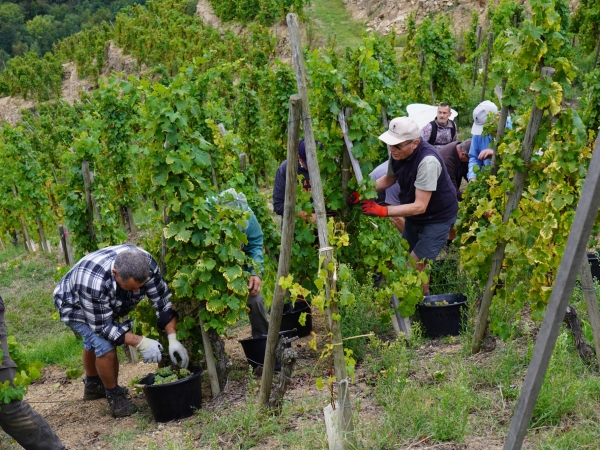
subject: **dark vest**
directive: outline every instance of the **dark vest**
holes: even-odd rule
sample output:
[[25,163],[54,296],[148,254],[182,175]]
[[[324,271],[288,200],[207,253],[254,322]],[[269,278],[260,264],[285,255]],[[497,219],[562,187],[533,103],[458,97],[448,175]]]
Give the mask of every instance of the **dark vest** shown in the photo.
[[418,166],[423,159],[428,156],[433,156],[440,162],[442,170],[438,178],[436,190],[433,192],[426,210],[423,214],[408,217],[405,219],[417,224],[424,224],[445,222],[457,216],[458,206],[455,188],[450,179],[444,162],[436,149],[432,146],[424,141],[420,142],[410,157],[404,160],[397,161],[392,159],[392,168],[400,188],[400,197],[402,205],[414,203],[416,189],[414,185],[417,176]]
[[[436,120],[434,120],[430,122],[432,126],[431,133],[429,140],[427,142],[432,145],[436,144],[437,137],[438,127]],[[456,127],[455,123],[451,120],[449,119],[448,121],[451,126],[451,142],[455,141],[456,139]]]

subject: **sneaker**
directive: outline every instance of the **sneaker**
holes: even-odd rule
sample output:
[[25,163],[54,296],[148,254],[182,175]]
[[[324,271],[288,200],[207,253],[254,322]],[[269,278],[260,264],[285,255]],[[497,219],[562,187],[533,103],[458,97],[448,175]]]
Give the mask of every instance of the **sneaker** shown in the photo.
[[126,417],[131,415],[137,411],[137,407],[130,401],[128,400],[126,395],[123,391],[123,389],[121,389],[114,394],[109,394],[106,396],[109,406],[110,411],[113,417]]
[[89,382],[84,381],[85,384],[83,400],[86,401],[94,400],[106,397],[106,391],[104,386],[102,382],[95,381]]

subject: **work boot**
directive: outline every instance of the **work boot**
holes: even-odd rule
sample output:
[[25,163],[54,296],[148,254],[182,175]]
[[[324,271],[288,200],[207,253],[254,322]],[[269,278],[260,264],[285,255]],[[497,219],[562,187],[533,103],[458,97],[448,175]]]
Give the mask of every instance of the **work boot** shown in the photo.
[[[84,381],[85,385],[84,389],[84,393],[83,400],[86,401],[94,400],[102,398],[106,398],[106,391],[102,381]],[[125,387],[119,386],[119,392],[126,396],[128,395],[128,389]]]
[[112,394],[107,394],[106,396],[109,406],[110,411],[113,417],[126,417],[131,415],[137,411],[137,407],[130,401],[127,398],[125,391],[121,387],[116,393]]
[[106,391],[104,386],[101,381],[84,381],[85,384],[83,400],[86,401],[94,400],[106,397]]

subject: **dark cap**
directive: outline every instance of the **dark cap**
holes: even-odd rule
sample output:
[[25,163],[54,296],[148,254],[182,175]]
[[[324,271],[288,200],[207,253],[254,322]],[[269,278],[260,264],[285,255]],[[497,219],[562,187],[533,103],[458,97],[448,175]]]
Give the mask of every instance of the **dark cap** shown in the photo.
[[[302,139],[299,143],[298,151],[298,155],[305,163],[307,162],[306,155],[305,143]],[[315,143],[317,147],[317,150],[321,150],[323,149],[323,145],[321,144],[319,140],[316,140]]]

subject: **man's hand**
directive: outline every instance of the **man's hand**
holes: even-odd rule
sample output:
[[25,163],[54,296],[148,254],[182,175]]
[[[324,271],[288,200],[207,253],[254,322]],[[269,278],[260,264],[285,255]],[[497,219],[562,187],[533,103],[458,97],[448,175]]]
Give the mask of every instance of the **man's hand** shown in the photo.
[[157,363],[161,361],[162,355],[161,355],[163,348],[161,344],[158,341],[144,337],[143,337],[141,342],[135,348],[142,354],[143,362],[148,363],[154,362]]
[[359,203],[360,199],[360,195],[357,191],[353,192],[347,197],[346,202],[348,207],[351,207]]
[[317,214],[313,213],[310,215],[305,211],[301,210],[303,211],[298,212],[297,215],[299,217],[305,221],[307,223],[311,223],[309,222],[315,223],[316,221],[316,215]]
[[492,157],[494,152],[492,149],[485,149],[481,151],[478,156],[478,159],[483,161],[484,160]]
[[179,355],[181,362],[180,366],[185,369],[188,365],[189,361],[189,357],[187,352],[184,346],[178,341],[176,337],[176,333],[168,334],[169,348],[169,353],[172,364],[178,364],[175,355],[176,352]]
[[363,200],[361,203],[363,214],[373,216],[385,217],[388,216],[388,209],[386,206],[382,206],[378,204],[372,200]]
[[261,288],[262,284],[262,281],[260,277],[254,275],[250,277],[250,278],[248,286],[249,290],[251,296],[254,296],[260,293]]

